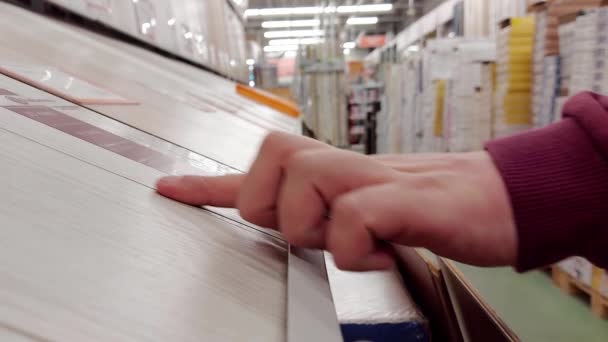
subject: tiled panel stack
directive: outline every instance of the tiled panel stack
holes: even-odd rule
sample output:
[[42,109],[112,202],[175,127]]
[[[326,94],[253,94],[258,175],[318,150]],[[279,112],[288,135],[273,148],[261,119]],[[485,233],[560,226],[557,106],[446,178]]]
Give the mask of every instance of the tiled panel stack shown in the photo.
[[457,58],[461,61],[456,67],[452,78],[448,83],[446,98],[446,105],[444,113],[445,129],[445,138],[449,152],[463,152],[482,149],[483,143],[491,138],[492,107],[493,87],[492,75],[496,54],[496,46],[493,41],[485,40],[465,41],[458,46],[459,53]]
[[70,11],[99,22],[159,48],[210,68],[223,74],[243,81],[247,80],[246,52],[244,24],[241,19],[243,6],[229,4],[228,0],[216,1],[175,0],[169,1],[163,0],[104,1],[94,0],[49,0]]
[[602,7],[590,14],[594,19],[594,27],[588,28],[589,35],[588,43],[592,48],[592,54],[594,58],[592,67],[593,71],[591,90],[605,95],[608,94],[608,7]]
[[545,86],[547,77],[550,77],[549,70],[546,69],[545,52],[547,32],[547,23],[548,19],[547,10],[547,3],[534,6],[534,15],[536,23],[536,31],[534,37],[534,57],[532,69],[534,73],[533,77],[532,100],[532,108],[533,122],[535,127],[542,127],[549,121],[544,114],[543,107],[547,106]]
[[570,67],[572,72],[570,80],[569,93],[572,95],[582,91],[587,91],[593,89],[594,72],[596,61],[601,59],[596,58],[596,48],[598,37],[598,11],[594,10],[590,10],[578,16],[574,23],[574,38],[572,44],[572,57],[573,61]]
[[543,92],[542,103],[539,112],[534,112],[537,116],[535,122],[536,126],[543,126],[561,118],[561,110],[568,97],[561,91],[564,88],[560,82],[563,76],[569,82],[570,75],[563,75],[562,70],[569,71],[569,66],[564,65],[561,59],[561,54],[560,47],[568,48],[566,43],[560,42],[559,32],[560,18],[571,16],[576,14],[584,9],[595,8],[601,5],[602,0],[553,0],[547,2],[546,16],[547,16],[544,30],[547,34],[544,42],[545,58],[543,64],[543,78],[542,82]]
[[570,91],[574,60],[576,33],[576,14],[572,15],[564,16],[560,19],[560,24],[558,29],[560,46],[559,54],[560,58],[560,87],[559,96],[557,100],[556,111],[554,114],[555,117],[559,116],[560,110],[564,101],[568,98]]
[[496,120],[494,129],[496,136],[506,136],[530,128],[532,123],[531,106],[532,72],[532,60],[534,40],[534,16],[512,18],[504,22],[498,34],[497,49],[497,81],[496,104]]

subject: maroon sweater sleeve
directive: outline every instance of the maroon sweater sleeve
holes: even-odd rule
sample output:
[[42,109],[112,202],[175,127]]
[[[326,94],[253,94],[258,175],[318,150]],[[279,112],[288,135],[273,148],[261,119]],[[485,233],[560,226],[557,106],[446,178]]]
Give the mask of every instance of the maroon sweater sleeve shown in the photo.
[[550,126],[510,137],[489,142],[486,146],[502,176],[510,197],[518,231],[518,270],[523,271],[555,262],[569,256],[578,255],[586,257],[599,266],[608,268],[608,98],[591,93],[581,93],[570,100],[564,107],[563,120]]

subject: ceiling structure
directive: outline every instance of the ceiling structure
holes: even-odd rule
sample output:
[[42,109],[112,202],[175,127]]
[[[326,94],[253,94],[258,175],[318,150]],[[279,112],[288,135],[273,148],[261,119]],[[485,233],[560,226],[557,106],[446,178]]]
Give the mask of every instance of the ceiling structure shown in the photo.
[[[444,0],[249,0],[247,22],[246,26],[248,39],[256,41],[262,46],[267,46],[271,38],[265,37],[264,33],[269,31],[284,30],[314,31],[315,25],[315,20],[320,18],[319,14],[314,14],[309,10],[314,7],[319,8],[339,8],[339,11],[333,10],[334,19],[339,26],[340,38],[344,41],[353,41],[361,34],[373,34],[396,33],[403,29],[416,19],[440,4]],[[274,25],[268,21],[277,22],[296,21],[300,27],[267,27]],[[374,5],[378,7],[367,7],[367,9],[379,9],[375,11],[356,11],[353,6],[360,5],[366,6]],[[353,21],[362,21],[354,18],[362,17],[370,19],[369,24],[352,25]],[[288,9],[290,8],[298,8],[305,13],[289,13],[289,10],[283,11],[276,9]],[[264,14],[254,11],[256,9],[265,10]],[[268,10],[276,10],[270,14]],[[391,10],[386,10],[388,5]],[[309,22],[301,22],[305,19]],[[368,19],[362,19],[364,22]],[[377,22],[373,18],[377,18]]]

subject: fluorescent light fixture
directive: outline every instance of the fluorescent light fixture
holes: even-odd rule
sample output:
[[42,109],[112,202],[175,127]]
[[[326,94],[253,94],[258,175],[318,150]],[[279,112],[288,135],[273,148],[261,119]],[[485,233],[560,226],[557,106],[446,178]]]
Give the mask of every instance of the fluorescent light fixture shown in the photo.
[[249,9],[245,11],[245,17],[254,17],[263,16],[261,17],[270,16],[277,16],[300,15],[310,15],[321,14],[322,8],[320,7],[289,7],[285,8],[273,8],[253,9]]
[[255,60],[253,59],[247,59],[246,62],[247,65],[251,66],[255,64]]
[[378,23],[378,17],[352,17],[347,20],[346,25],[373,25]]
[[319,38],[304,38],[300,39],[274,39],[269,41],[268,44],[269,46],[290,45],[309,45],[318,44],[322,42],[323,42],[323,40]]
[[343,14],[366,13],[372,13],[389,12],[393,10],[393,4],[369,4],[367,5],[362,5],[340,6],[337,8],[337,12]]
[[343,44],[343,48],[348,49],[352,49],[356,48],[356,42],[352,41],[354,42],[346,42]]
[[255,82],[253,81],[249,81],[249,86],[251,87],[255,87]]
[[265,52],[278,52],[293,51],[297,51],[299,47],[298,45],[280,45],[278,46],[265,46],[264,49]]
[[321,7],[317,6],[313,7],[298,7],[276,8],[248,9],[245,12],[245,17],[267,17],[278,16],[301,15],[314,15],[324,13],[330,14],[335,13],[344,14],[367,13],[376,13],[389,12],[393,10],[393,4],[387,3],[389,4],[371,4],[363,5],[341,6],[336,7],[334,6]]
[[262,28],[278,28],[295,27],[299,27],[316,26],[320,25],[320,20],[316,19],[312,19],[308,20],[298,20],[276,21],[268,21],[262,22]]
[[285,57],[295,57],[297,56],[297,52],[295,51],[286,51],[284,54]]
[[174,18],[172,18],[168,20],[167,24],[168,26],[172,26],[175,25],[176,21],[176,19]]
[[325,32],[322,30],[289,30],[287,31],[268,31],[264,33],[264,37],[269,39],[276,38],[292,38],[307,37],[324,36]]
[[407,51],[412,52],[418,52],[420,49],[421,48],[417,45],[412,45],[408,47]]
[[347,48],[346,47],[343,51],[344,56],[345,55],[349,55],[351,50]]

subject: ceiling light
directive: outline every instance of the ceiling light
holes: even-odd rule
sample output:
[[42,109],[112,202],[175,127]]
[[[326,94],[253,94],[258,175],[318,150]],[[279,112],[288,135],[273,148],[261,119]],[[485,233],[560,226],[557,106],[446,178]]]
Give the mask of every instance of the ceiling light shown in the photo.
[[249,9],[245,11],[245,17],[270,16],[276,16],[299,15],[312,15],[321,13],[322,9],[319,7],[290,7],[286,8],[273,8],[253,9]]
[[292,38],[305,37],[324,36],[326,33],[322,30],[289,30],[287,31],[268,31],[264,33],[264,37],[269,39],[272,38]]
[[384,12],[388,12],[393,10],[393,4],[370,4],[366,5],[362,5],[340,6],[336,9],[338,13],[363,13]]
[[354,42],[346,42],[343,44],[343,48],[348,49],[352,49],[356,48],[356,42],[352,41]]
[[310,20],[298,20],[276,21],[268,21],[262,22],[262,28],[274,28],[297,27],[316,26],[320,25],[320,20],[316,19],[312,19]]
[[264,49],[265,52],[276,52],[293,51],[297,51],[299,47],[298,45],[280,45],[278,46],[265,46]]
[[408,47],[407,51],[412,52],[418,52],[420,49],[421,48],[417,45],[412,45]]
[[251,66],[255,64],[255,60],[253,59],[247,59],[246,62],[247,65]]
[[393,10],[393,4],[387,3],[389,4],[374,4],[362,5],[342,6],[334,7],[336,6],[318,7],[319,6],[311,7],[297,7],[275,8],[249,9],[245,10],[245,17],[266,17],[277,16],[300,15],[314,15],[324,13],[330,14],[335,13],[343,14],[364,13],[374,13],[389,12]]
[[343,54],[345,55],[349,55],[350,53],[350,49],[347,48],[343,50]]
[[346,24],[349,25],[373,25],[378,23],[378,17],[352,17],[347,20]]
[[301,39],[274,39],[269,41],[268,44],[269,46],[288,45],[307,45],[318,44],[322,42],[324,40],[317,38],[303,38]]

